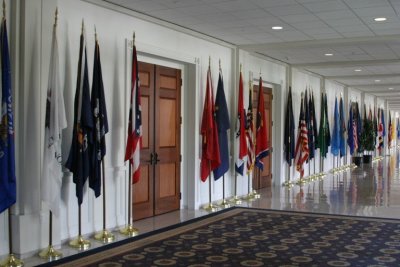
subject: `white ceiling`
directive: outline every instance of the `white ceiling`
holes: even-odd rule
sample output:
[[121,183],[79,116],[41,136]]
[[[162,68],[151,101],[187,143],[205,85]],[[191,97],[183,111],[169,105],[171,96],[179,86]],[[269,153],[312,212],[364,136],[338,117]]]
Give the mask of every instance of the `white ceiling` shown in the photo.
[[[103,0],[201,33],[236,45],[245,50],[261,54],[329,78],[344,84],[387,99],[391,108],[400,110],[400,0]],[[375,22],[374,17],[387,17],[387,22]],[[272,30],[272,26],[283,26],[281,31]],[[333,56],[324,55],[331,52]],[[354,69],[362,69],[356,73]]]

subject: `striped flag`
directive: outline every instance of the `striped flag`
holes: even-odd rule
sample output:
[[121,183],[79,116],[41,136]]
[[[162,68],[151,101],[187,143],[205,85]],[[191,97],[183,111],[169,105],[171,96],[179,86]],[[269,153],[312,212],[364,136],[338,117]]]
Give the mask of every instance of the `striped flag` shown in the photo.
[[247,148],[245,130],[245,124],[246,122],[244,105],[243,100],[243,83],[242,74],[240,71],[239,86],[239,91],[237,111],[236,135],[235,139],[236,143],[235,147],[238,149],[238,153],[235,165],[235,171],[241,175],[245,174],[244,173],[244,159],[247,154]]
[[304,106],[304,99],[302,94],[301,102],[301,106],[299,118],[298,134],[296,147],[295,151],[295,155],[296,169],[300,174],[301,179],[304,175],[304,171],[303,164],[307,160],[309,155],[308,138],[308,134],[307,123],[305,119]]
[[260,76],[259,81],[259,88],[258,105],[257,109],[256,132],[256,150],[255,148],[256,154],[255,164],[261,171],[264,169],[264,165],[263,158],[267,156],[269,152],[268,148],[267,129],[266,121],[265,117],[264,98],[262,82],[262,78]]
[[53,32],[50,59],[49,74],[46,105],[45,124],[44,150],[43,171],[41,181],[41,201],[47,205],[54,215],[58,217],[59,213],[59,207],[60,193],[62,181],[61,152],[62,130],[67,127],[63,95],[60,84],[59,75],[59,61],[57,35],[56,30],[56,23],[53,28]]
[[125,156],[125,161],[129,160],[129,162],[132,166],[132,182],[135,183],[139,181],[140,175],[140,150],[142,146],[142,127],[141,104],[140,82],[139,80],[138,69],[137,52],[135,44],[133,45],[132,62],[131,87],[131,94],[129,115],[128,130],[127,142]]
[[252,170],[254,165],[254,147],[253,120],[252,99],[252,91],[250,87],[249,92],[249,102],[247,114],[246,132],[248,156],[247,161],[247,171],[248,175]]

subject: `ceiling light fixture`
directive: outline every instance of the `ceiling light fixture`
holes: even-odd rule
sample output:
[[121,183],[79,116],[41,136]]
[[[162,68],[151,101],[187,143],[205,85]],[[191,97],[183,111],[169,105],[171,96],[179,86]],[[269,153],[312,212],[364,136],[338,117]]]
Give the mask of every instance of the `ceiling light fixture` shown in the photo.
[[361,72],[363,70],[359,69],[356,69],[353,71],[357,72]]
[[275,30],[280,30],[284,28],[281,26],[273,26],[272,29]]
[[378,18],[374,18],[374,21],[378,22],[382,22],[387,20],[387,18],[383,17],[376,17]]
[[375,81],[375,82],[379,82],[382,81],[378,79],[376,80]]
[[387,89],[392,90],[393,90],[393,87],[391,87]]
[[325,56],[333,56],[333,54],[331,53],[326,53]]

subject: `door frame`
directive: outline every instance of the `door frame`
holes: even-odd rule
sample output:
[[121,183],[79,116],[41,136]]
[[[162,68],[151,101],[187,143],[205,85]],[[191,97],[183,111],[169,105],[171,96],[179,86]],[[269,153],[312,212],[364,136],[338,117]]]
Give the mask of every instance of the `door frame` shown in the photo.
[[[181,104],[180,102],[182,120],[181,129],[181,138],[180,143],[182,159],[180,169],[181,174],[180,191],[182,195],[180,202],[180,209],[190,208],[194,210],[195,204],[196,187],[194,179],[192,178],[198,168],[197,164],[187,164],[190,162],[196,162],[196,156],[198,153],[195,140],[196,132],[196,113],[193,112],[193,107],[199,108],[197,102],[200,83],[200,79],[198,74],[200,70],[200,59],[173,51],[169,51],[162,48],[158,48],[147,44],[136,42],[138,61],[158,65],[164,66],[180,70],[182,82],[181,91]],[[128,115],[130,95],[131,72],[132,40],[126,38],[125,65],[125,88],[124,92],[125,102],[125,116],[122,128],[124,133],[126,132],[128,120]],[[127,208],[128,189],[127,185],[128,173],[128,165],[124,161],[123,166],[124,174],[124,180],[121,184],[120,190],[121,194],[121,212],[127,216]],[[186,88],[196,88],[196,90],[189,90]],[[124,149],[127,142],[124,139]]]

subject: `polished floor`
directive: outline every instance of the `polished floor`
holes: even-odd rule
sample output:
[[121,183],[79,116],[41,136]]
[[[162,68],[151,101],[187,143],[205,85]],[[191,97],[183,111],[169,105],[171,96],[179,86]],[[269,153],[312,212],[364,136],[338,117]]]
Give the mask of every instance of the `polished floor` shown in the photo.
[[[242,206],[269,209],[290,210],[302,212],[311,212],[374,217],[395,218],[400,219],[400,178],[399,174],[400,164],[400,158],[399,151],[392,150],[390,156],[385,156],[382,160],[369,164],[363,165],[353,170],[336,174],[329,173],[324,179],[312,181],[302,185],[296,185],[289,189],[287,187],[277,186],[260,190],[261,199],[249,201],[243,201]],[[193,218],[208,214],[203,210],[180,210],[151,218],[137,221],[134,226],[138,228],[140,233],[144,233]],[[26,266],[34,266],[44,262],[39,258],[35,256],[24,260]],[[66,245],[61,249],[65,256],[80,253]],[[92,247],[102,246],[100,242],[92,241]],[[116,234],[116,239],[120,240],[126,237]]]

